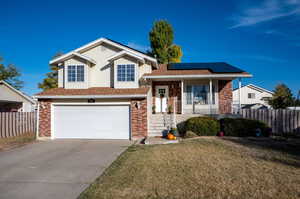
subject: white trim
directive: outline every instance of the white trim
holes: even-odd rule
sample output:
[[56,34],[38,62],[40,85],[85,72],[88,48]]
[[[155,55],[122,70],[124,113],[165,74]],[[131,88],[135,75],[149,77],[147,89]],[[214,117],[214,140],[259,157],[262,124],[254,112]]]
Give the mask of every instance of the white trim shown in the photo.
[[[98,103],[51,103],[51,108],[50,112],[51,112],[50,126],[51,140],[53,140],[55,139],[54,122],[54,106],[67,106],[69,105],[74,106],[78,106],[82,105],[87,106],[99,106],[114,105],[129,106],[129,115],[131,111],[131,106],[130,108],[131,103],[129,102],[100,102]],[[131,133],[131,117],[129,117],[129,140],[133,139],[132,138]],[[75,137],[74,139],[76,139]]]
[[181,82],[181,114],[183,114],[184,113],[183,108],[183,103],[184,95],[183,97],[184,93],[184,83],[182,79]]
[[59,106],[76,105],[79,105],[77,106],[82,105],[92,106],[99,105],[129,105],[132,103],[128,102],[102,102],[88,103],[84,102],[82,103],[78,102],[80,103],[73,102],[75,103],[68,103],[59,102],[55,103],[52,103],[52,105]]
[[212,74],[208,75],[163,75],[151,76],[153,75],[146,76],[142,76],[146,79],[166,79],[183,78],[187,78],[185,79],[194,78],[229,78],[246,77],[254,77],[250,74]]
[[28,100],[33,104],[37,103],[34,101],[36,100],[34,100],[30,97],[26,95],[9,84],[3,80],[2,81],[1,79],[0,84],[2,83],[3,84],[15,92],[20,95],[24,98]]
[[99,44],[103,43],[103,42],[121,49],[129,52],[133,54],[136,54],[156,64],[154,65],[157,66],[157,61],[156,59],[139,52],[126,47],[111,41],[104,38],[100,38],[87,44],[72,51],[62,56],[52,60],[48,63],[52,64],[58,61],[64,57],[68,57],[69,56],[73,53],[76,52],[76,53],[80,53],[86,49]]
[[127,51],[123,51],[125,50],[121,51],[112,56],[108,58],[108,61],[113,61],[122,57],[125,55],[127,55],[136,59],[143,63],[145,63],[145,62],[143,58],[135,54],[131,53]]
[[76,56],[89,62],[93,64],[96,64],[96,61],[84,55],[78,53],[74,51],[71,51],[71,52],[58,57],[54,59],[49,62],[50,65],[57,64],[58,64],[75,56]]
[[147,94],[139,94],[137,95],[60,95],[62,96],[56,95],[38,96],[34,96],[35,98],[40,99],[87,99],[91,98],[100,99],[117,98],[142,98],[147,97]]
[[275,93],[273,92],[268,90],[261,87],[257,86],[253,84],[249,84],[246,86],[252,89],[255,88],[259,90],[262,90],[263,92],[267,92],[273,95]]

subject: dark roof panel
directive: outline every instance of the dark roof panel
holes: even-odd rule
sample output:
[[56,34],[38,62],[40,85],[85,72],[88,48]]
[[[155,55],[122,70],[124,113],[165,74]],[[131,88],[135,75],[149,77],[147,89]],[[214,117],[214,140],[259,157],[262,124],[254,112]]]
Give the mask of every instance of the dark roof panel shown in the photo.
[[242,70],[227,63],[223,62],[212,62],[210,63],[172,63],[168,65],[168,70],[210,70],[211,72],[218,73],[239,73],[246,72]]

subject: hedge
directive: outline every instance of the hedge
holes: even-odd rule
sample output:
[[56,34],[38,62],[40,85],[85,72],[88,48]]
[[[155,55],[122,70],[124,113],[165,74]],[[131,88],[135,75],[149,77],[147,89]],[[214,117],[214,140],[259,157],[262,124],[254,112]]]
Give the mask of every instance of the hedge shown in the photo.
[[234,136],[243,137],[252,136],[256,136],[256,133],[257,129],[260,129],[262,133],[262,135],[267,135],[268,127],[265,123],[262,122],[257,120],[253,120],[241,118],[234,118],[236,119],[230,118],[225,118],[220,120],[221,127],[221,131],[223,131],[226,137],[227,136]]
[[187,120],[185,124],[185,132],[190,131],[191,131],[198,135],[199,136],[215,136],[220,130],[220,123],[216,119],[208,117],[195,117]]

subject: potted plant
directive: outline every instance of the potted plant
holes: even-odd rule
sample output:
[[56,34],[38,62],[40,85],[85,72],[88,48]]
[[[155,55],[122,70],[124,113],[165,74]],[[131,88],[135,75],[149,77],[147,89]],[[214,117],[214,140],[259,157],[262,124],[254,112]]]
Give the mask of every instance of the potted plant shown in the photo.
[[176,128],[171,128],[170,133],[171,133],[175,136],[179,136],[179,134]]
[[155,114],[156,112],[156,106],[154,104],[152,107],[152,113]]
[[173,107],[174,106],[170,105],[168,107],[168,113],[171,114],[173,109]]

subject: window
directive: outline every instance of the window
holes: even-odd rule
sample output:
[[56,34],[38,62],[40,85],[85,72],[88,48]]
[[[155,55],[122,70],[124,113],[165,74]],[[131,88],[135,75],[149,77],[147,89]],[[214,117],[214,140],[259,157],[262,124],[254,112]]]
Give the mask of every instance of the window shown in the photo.
[[[188,85],[186,88],[186,98],[187,104],[193,104],[193,102],[205,105],[205,104],[209,104],[209,85]],[[212,99],[212,104],[215,104],[215,87],[213,84],[212,91],[213,92]]]
[[248,98],[251,99],[255,99],[255,93],[248,93]]
[[117,68],[117,80],[120,81],[135,81],[135,65],[133,64],[129,64],[125,65],[118,65]]
[[84,66],[82,65],[69,65],[68,68],[68,82],[83,82],[84,80]]

